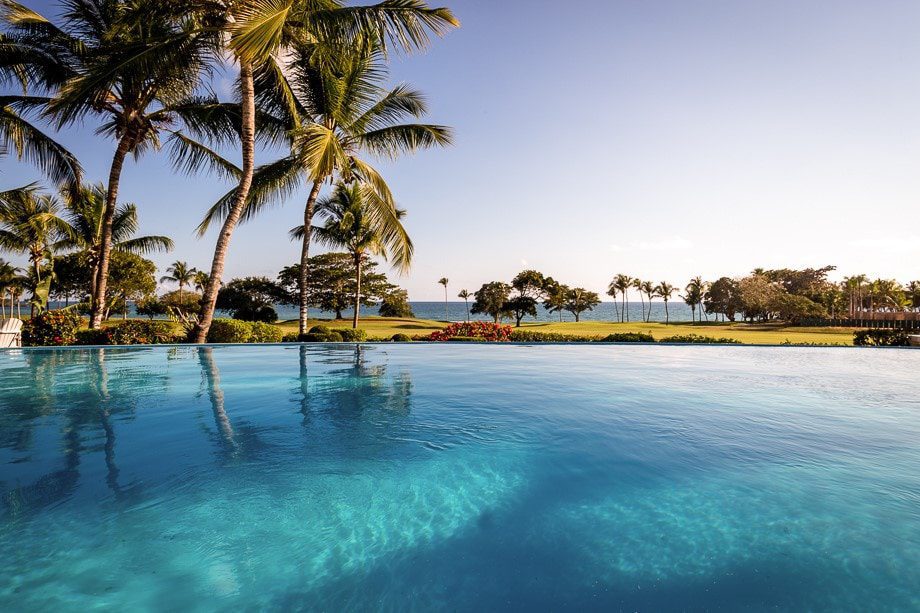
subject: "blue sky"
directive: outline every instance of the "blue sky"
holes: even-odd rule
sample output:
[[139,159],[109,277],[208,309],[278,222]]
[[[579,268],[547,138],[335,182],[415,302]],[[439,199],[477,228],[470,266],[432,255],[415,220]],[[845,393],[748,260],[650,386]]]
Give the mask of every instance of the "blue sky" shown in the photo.
[[[920,275],[920,3],[903,1],[586,1],[575,3],[530,1],[458,0],[449,3],[464,25],[423,54],[394,60],[393,81],[408,81],[428,94],[432,120],[456,128],[456,146],[381,165],[404,209],[418,252],[411,272],[398,280],[415,300],[444,298],[438,278],[448,276],[452,295],[491,280],[508,280],[524,267],[535,268],[562,281],[602,292],[612,275],[619,272],[683,285],[690,276],[742,275],[754,268],[837,265],[840,275],[860,272],[908,281]],[[204,210],[229,187],[216,179],[174,175],[163,155],[152,154],[126,166],[121,194],[139,205],[143,232],[168,234],[177,241],[175,252],[155,258],[162,271],[175,258],[209,268],[215,234],[197,240],[193,231]],[[302,214],[303,193],[236,232],[228,261],[227,276],[273,275],[299,255],[285,235]],[[113,144],[93,135],[93,125],[59,137],[79,155],[93,181],[106,177]],[[0,181],[4,189],[38,177],[29,167],[5,158]],[[54,2],[25,2],[43,12]]]

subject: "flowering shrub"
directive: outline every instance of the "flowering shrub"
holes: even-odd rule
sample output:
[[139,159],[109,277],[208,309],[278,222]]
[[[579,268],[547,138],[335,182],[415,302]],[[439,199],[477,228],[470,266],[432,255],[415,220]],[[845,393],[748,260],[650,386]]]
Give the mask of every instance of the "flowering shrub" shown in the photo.
[[454,323],[441,330],[431,333],[427,340],[436,341],[447,341],[459,337],[471,339],[479,339],[490,342],[505,342],[511,340],[512,329],[511,325],[502,325],[489,322],[474,321]]
[[63,309],[61,310],[46,311],[26,322],[23,328],[22,338],[24,346],[61,346],[73,344],[76,339],[76,333],[82,322],[80,315],[72,309]]

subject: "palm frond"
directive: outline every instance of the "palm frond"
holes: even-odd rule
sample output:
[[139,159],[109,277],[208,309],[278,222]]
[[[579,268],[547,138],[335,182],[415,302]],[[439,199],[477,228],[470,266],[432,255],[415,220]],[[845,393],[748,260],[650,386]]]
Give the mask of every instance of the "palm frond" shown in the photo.
[[115,248],[120,251],[138,254],[147,254],[157,252],[168,252],[174,250],[174,242],[168,237],[164,236],[152,235],[126,240],[115,244]]
[[293,0],[249,0],[240,6],[229,29],[231,34],[229,44],[230,49],[243,61],[255,64],[267,57],[280,46],[285,25],[292,8]]
[[0,141],[7,149],[15,151],[19,159],[26,159],[37,167],[54,183],[60,185],[67,183],[74,185],[79,184],[82,173],[82,169],[76,157],[55,140],[23,118],[9,106],[0,106]]
[[302,155],[312,181],[321,181],[330,176],[337,170],[347,166],[347,155],[334,129],[316,123],[312,123],[302,127],[295,135],[295,145]]
[[375,155],[392,159],[403,153],[412,153],[420,149],[429,148],[436,146],[447,146],[451,144],[453,136],[450,128],[445,126],[421,124],[407,124],[403,125],[390,126],[362,134],[359,139],[363,147]]
[[167,142],[170,149],[170,155],[173,167],[178,171],[191,174],[207,171],[212,172],[230,181],[238,180],[242,172],[240,168],[209,147],[179,132],[173,132],[169,137]]

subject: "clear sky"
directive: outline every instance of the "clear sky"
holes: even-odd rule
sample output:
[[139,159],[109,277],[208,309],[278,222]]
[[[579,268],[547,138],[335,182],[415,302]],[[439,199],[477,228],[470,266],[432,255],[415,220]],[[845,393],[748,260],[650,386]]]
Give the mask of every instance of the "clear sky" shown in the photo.
[[[463,26],[424,54],[395,60],[393,81],[408,81],[428,93],[433,120],[456,128],[456,146],[381,165],[408,217],[407,224],[418,249],[412,272],[398,280],[415,300],[444,299],[438,278],[448,276],[452,297],[461,288],[476,290],[484,281],[508,280],[524,267],[535,268],[563,282],[603,292],[612,274],[621,273],[682,285],[692,276],[743,275],[755,267],[839,266],[839,276],[859,272],[907,281],[920,276],[920,4],[914,1],[787,0],[763,1],[451,0]],[[187,178],[171,172],[164,156],[152,154],[126,166],[121,194],[139,205],[143,232],[170,234],[178,243],[175,252],[154,258],[161,268],[180,258],[199,268],[209,268],[215,233],[199,241],[192,231],[206,208],[229,187],[210,177]],[[228,261],[227,276],[270,275],[299,256],[285,235],[302,214],[303,193],[236,231]],[[60,136],[83,162],[92,181],[105,178],[113,146],[87,128]],[[5,158],[0,180],[3,190],[37,177],[30,168]],[[25,0],[26,5],[43,11],[54,2]]]

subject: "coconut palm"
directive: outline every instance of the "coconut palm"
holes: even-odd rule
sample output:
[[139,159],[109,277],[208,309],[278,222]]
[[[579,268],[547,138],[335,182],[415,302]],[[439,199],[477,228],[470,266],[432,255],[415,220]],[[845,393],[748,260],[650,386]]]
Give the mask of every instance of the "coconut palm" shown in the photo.
[[662,281],[655,288],[656,295],[662,298],[664,302],[666,315],[666,326],[669,322],[668,303],[676,289],[669,283]]
[[115,146],[108,177],[99,251],[96,265],[90,327],[99,327],[103,318],[109,264],[113,245],[113,226],[122,169],[128,156],[138,157],[149,149],[159,147],[161,130],[170,130],[182,114],[179,109],[195,91],[212,55],[214,35],[201,29],[193,19],[176,19],[175,11],[170,2],[133,2],[126,0],[72,0],[67,2],[59,24],[10,0],[4,0],[7,21],[12,31],[10,36],[17,49],[4,57],[4,65],[29,75],[26,84],[44,95],[7,96],[4,101],[14,110],[39,108],[59,128],[80,123],[90,116],[96,116],[100,122],[97,132],[114,140]]
[[[227,49],[240,66],[241,144],[243,161],[237,188],[222,201],[221,212],[213,217],[223,219],[211,268],[193,338],[196,343],[205,341],[212,318],[230,239],[240,219],[258,211],[249,197],[255,171],[254,156],[256,125],[256,73],[277,87],[270,88],[296,136],[291,155],[265,172],[279,180],[272,184],[286,192],[303,179],[313,183],[305,206],[300,279],[300,332],[306,333],[308,261],[314,208],[323,182],[335,174],[347,179],[352,174],[372,181],[391,210],[395,208],[382,180],[373,169],[353,156],[356,145],[379,152],[394,154],[393,141],[400,141],[386,121],[401,110],[399,103],[362,106],[361,83],[342,70],[340,57],[358,55],[351,52],[369,42],[384,49],[387,44],[408,52],[428,46],[430,33],[441,35],[460,24],[447,8],[430,8],[421,0],[385,0],[373,6],[344,6],[336,0],[281,2],[274,0],[244,0],[236,3],[225,0],[191,0],[203,22],[218,23],[227,32]],[[406,138],[399,142],[403,150],[421,147],[417,134],[414,141]],[[302,84],[289,82],[286,73],[295,77],[311,74]],[[360,144],[352,139],[359,135],[364,137]],[[317,73],[330,77],[318,81]],[[319,50],[333,48],[332,54]],[[213,163],[202,160],[201,166]]]
[[[374,255],[389,259],[401,269],[408,269],[414,248],[400,221],[406,212],[396,208],[394,218],[382,218],[376,215],[374,200],[377,196],[372,186],[357,181],[350,184],[338,183],[332,195],[322,199],[316,204],[316,212],[325,219],[324,225],[314,227],[313,232],[320,243],[330,247],[345,249],[352,255],[355,267],[355,282],[353,328],[358,328],[363,263],[368,255]],[[304,240],[304,226],[296,226],[290,233],[293,240]],[[388,227],[397,224],[399,228]]]
[[189,267],[187,263],[183,261],[176,261],[165,270],[168,274],[160,278],[160,283],[172,282],[177,283],[180,302],[182,298],[185,286],[192,284],[195,280],[198,270],[193,267]]
[[197,271],[194,276],[193,285],[196,291],[200,293],[203,291],[209,281],[209,276],[206,272],[202,271]]
[[[105,186],[101,183],[63,192],[69,227],[67,236],[55,246],[55,250],[73,250],[85,254],[90,267],[95,271],[102,248],[103,232],[107,193]],[[112,250],[142,255],[157,252],[167,252],[173,249],[173,241],[165,236],[134,236],[138,230],[137,205],[130,203],[124,203],[117,206],[112,219]],[[91,275],[91,294],[94,294],[96,278]]]
[[652,307],[652,300],[655,294],[655,284],[650,281],[641,281],[636,286],[640,293],[640,297],[643,293],[648,299],[648,314],[643,313],[645,322],[650,322]]
[[[7,103],[7,97],[0,95],[0,157],[13,152],[19,160],[26,159],[37,167],[54,183],[62,186],[79,184],[82,174],[82,170],[75,156],[29,121]],[[4,83],[3,67],[0,65],[0,84]],[[3,38],[0,34],[0,47],[3,43]]]
[[445,321],[449,321],[449,317],[448,296],[447,290],[449,281],[449,278],[443,277],[437,282],[444,286],[445,296]]
[[36,184],[26,186],[0,193],[0,248],[10,252],[27,255],[30,263],[29,276],[29,287],[33,297],[33,315],[36,305],[43,308],[47,300],[47,295],[50,288],[51,276],[45,274],[45,263],[50,268],[53,264],[53,247],[60,240],[69,234],[69,226],[60,216],[62,209],[60,202],[51,195],[40,192]]
[[613,296],[615,301],[618,294],[622,296],[622,308],[620,312],[621,322],[625,321],[629,322],[627,297],[629,288],[633,286],[633,280],[630,276],[623,274],[618,274],[611,282],[608,287],[608,295]]
[[464,299],[466,305],[467,317],[467,322],[471,321],[470,320],[470,314],[468,300],[472,295],[467,289],[463,289],[458,293],[458,297]]
[[692,322],[696,322],[695,313],[697,306],[701,306],[706,292],[706,284],[702,280],[700,276],[692,278],[685,288],[686,295],[682,297],[686,304],[691,307],[692,315]]
[[0,318],[6,318],[6,299],[8,294],[10,297],[10,317],[13,317],[13,303],[12,299],[14,292],[14,287],[20,282],[20,269],[14,266],[10,263],[0,258]]

